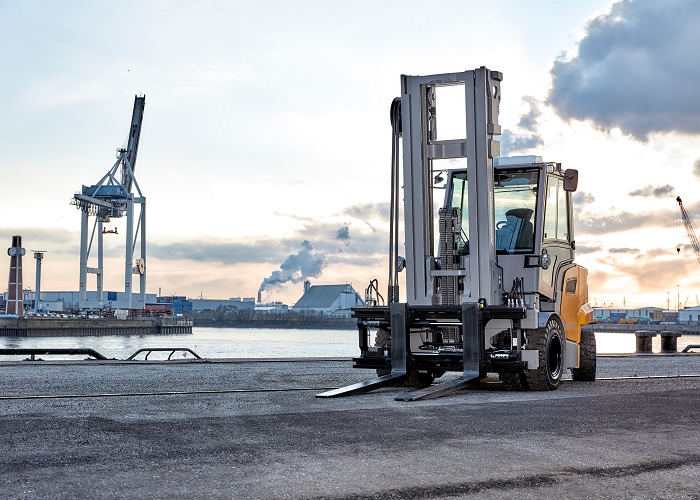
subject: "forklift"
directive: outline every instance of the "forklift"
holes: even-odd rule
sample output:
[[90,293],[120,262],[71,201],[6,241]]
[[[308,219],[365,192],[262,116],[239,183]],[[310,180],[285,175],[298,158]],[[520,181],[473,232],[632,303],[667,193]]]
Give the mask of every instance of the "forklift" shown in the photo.
[[[374,281],[366,292],[366,306],[353,308],[353,318],[357,319],[360,355],[353,359],[354,367],[376,369],[377,377],[316,395],[325,398],[362,394],[386,386],[404,385],[416,387],[395,399],[407,402],[438,397],[471,386],[493,372],[507,388],[517,390],[557,390],[565,370],[571,369],[573,380],[595,380],[596,350],[594,333],[580,328],[593,321],[593,311],[588,302],[587,270],[574,262],[575,246],[571,195],[577,188],[578,172],[537,156],[500,157],[499,119],[502,73],[482,67],[474,70],[424,76],[401,75],[401,96],[391,104],[392,148],[389,272],[386,305]],[[400,300],[399,275],[405,271],[405,302]],[[434,200],[434,194],[443,188],[445,193],[441,208]],[[447,372],[458,372],[443,383],[432,383]],[[403,197],[403,235],[399,225],[401,193]],[[401,235],[405,245],[405,257],[398,255]],[[440,117],[447,122],[446,133],[438,127]],[[404,165],[400,169],[400,146]],[[439,106],[444,100],[447,110]]]

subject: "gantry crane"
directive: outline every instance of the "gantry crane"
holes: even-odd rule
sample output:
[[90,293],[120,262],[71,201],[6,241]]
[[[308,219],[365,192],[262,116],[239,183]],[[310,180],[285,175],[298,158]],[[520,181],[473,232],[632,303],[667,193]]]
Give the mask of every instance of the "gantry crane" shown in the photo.
[[[135,96],[131,124],[126,148],[118,148],[117,153],[117,161],[111,168],[95,185],[83,186],[81,192],[74,195],[71,203],[82,211],[80,257],[80,308],[98,308],[111,302],[113,307],[140,308],[145,307],[146,267],[146,219],[145,215],[146,199],[143,195],[134,174],[145,104],[145,96]],[[106,231],[102,226],[112,218],[121,218],[126,214],[124,300],[103,300],[103,235],[114,231]],[[87,289],[87,274],[95,274],[97,278],[97,301],[88,298]],[[95,234],[97,235],[97,267],[88,267],[89,256]],[[139,296],[134,304],[132,292],[132,274],[138,274],[140,278]],[[134,231],[134,204],[140,205],[140,210],[137,220],[136,231]],[[96,217],[88,242],[89,216]],[[134,251],[140,241],[140,257],[134,261]],[[131,191],[135,188],[137,196]]]
[[[678,202],[681,214],[681,217],[685,226],[687,233],[693,247],[696,257],[700,264],[700,245],[696,236],[692,219],[689,213],[688,213],[683,205],[682,200],[679,195],[676,199],[677,203]],[[678,246],[677,250],[680,254],[680,246]]]

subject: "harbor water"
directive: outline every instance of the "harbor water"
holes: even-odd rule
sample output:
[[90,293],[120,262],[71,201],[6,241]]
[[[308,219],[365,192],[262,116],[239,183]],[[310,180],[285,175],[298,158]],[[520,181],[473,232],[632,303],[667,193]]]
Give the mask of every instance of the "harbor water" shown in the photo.
[[[348,358],[359,354],[357,330],[234,328],[220,328],[194,327],[192,335],[152,335],[32,338],[0,337],[0,348],[91,348],[108,358],[126,359],[141,348],[189,348],[203,358],[315,358],[337,357]],[[636,339],[634,333],[611,333],[597,332],[596,337],[598,354],[620,354],[635,353]],[[678,352],[688,345],[700,344],[700,335],[684,335],[678,338]],[[149,355],[148,360],[167,359],[171,352],[154,352]],[[77,356],[53,356],[41,355],[41,359],[81,359]],[[653,352],[660,352],[660,336],[653,338]],[[172,358],[192,358],[191,354],[176,351]],[[0,360],[17,360],[27,358],[23,356],[0,356]],[[135,359],[143,359],[146,354],[141,354]]]

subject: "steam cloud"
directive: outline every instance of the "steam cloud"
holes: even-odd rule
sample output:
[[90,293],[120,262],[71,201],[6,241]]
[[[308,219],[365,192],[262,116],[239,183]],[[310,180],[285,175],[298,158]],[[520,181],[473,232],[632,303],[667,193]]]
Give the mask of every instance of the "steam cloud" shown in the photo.
[[269,277],[264,279],[260,286],[258,293],[259,293],[271,287],[275,287],[287,282],[298,283],[309,277],[319,277],[328,263],[326,253],[316,252],[313,246],[308,240],[304,240],[301,244],[301,249],[297,254],[288,256],[284,262],[280,265],[280,270],[273,271]]

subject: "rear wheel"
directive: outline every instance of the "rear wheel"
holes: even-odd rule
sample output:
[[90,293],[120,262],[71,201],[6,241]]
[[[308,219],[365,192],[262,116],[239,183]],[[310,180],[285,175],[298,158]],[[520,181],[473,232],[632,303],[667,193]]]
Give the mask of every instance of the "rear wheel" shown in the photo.
[[596,340],[594,332],[590,331],[581,331],[580,355],[579,366],[580,367],[572,369],[572,376],[575,381],[594,381],[596,374],[597,357],[596,344]]
[[528,349],[537,349],[539,353],[539,365],[537,369],[524,371],[526,384],[528,389],[537,391],[546,390],[554,390],[558,388],[564,370],[563,355],[564,340],[563,335],[563,329],[559,320],[556,316],[552,316],[544,327],[529,332],[527,345]]

